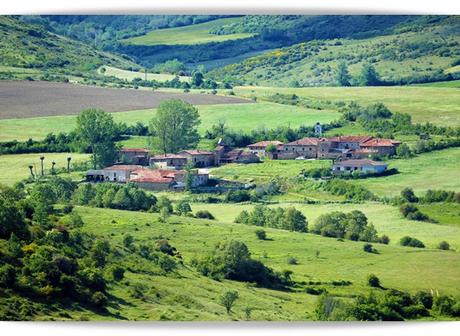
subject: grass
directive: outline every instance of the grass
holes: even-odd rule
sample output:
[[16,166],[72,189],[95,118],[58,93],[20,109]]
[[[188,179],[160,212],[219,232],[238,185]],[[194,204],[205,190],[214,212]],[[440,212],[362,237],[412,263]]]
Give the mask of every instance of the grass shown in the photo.
[[[37,174],[40,174],[40,158],[41,154],[36,153],[32,154],[25,154],[3,155],[0,156],[0,184],[13,185],[14,183],[30,177],[30,171],[28,167],[29,165],[33,165]],[[71,163],[87,161],[89,157],[88,154],[70,153],[45,153],[44,168],[47,175],[51,167],[51,162],[56,161],[56,168],[63,168],[67,167],[67,157],[69,156],[73,157]]]
[[123,40],[121,40],[121,43],[135,45],[146,45],[150,46],[157,45],[188,45],[201,44],[215,42],[221,42],[229,40],[243,39],[253,36],[253,34],[247,33],[242,33],[223,35],[219,35],[211,34],[210,31],[215,28],[240,20],[240,18],[224,18],[202,23],[180,27],[154,30],[144,35]]
[[[200,113],[202,123],[199,128],[201,135],[220,120],[225,120],[229,128],[249,132],[260,127],[272,128],[281,125],[290,125],[294,127],[301,125],[313,125],[317,122],[326,123],[338,118],[340,114],[326,109],[321,111],[272,103],[263,102],[255,104],[234,104],[206,105],[197,106]],[[0,141],[36,139],[44,138],[49,133],[68,132],[75,129],[76,115],[69,116],[56,116],[19,119],[8,119],[0,120]],[[115,121],[130,124],[134,124],[138,121],[148,124],[154,115],[155,109],[112,113]]]
[[455,227],[460,228],[460,203],[432,203],[430,204],[417,204],[417,206],[421,212],[427,215],[438,222],[442,225],[450,225]]
[[398,168],[399,174],[383,177],[363,179],[354,182],[369,189],[376,194],[382,196],[394,196],[400,193],[403,188],[410,187],[418,194],[422,193],[429,189],[441,189],[457,191],[460,190],[460,179],[455,178],[458,174],[458,169],[460,162],[460,148],[452,148],[444,150],[421,154],[411,159],[397,159],[389,161],[389,168]]
[[455,88],[460,88],[460,80],[453,80],[451,81],[444,81],[428,83],[418,84],[413,85],[413,86],[426,87],[436,87]]
[[[365,283],[367,274],[373,273],[377,275],[384,286],[414,292],[418,290],[438,290],[442,293],[457,293],[457,284],[460,273],[460,255],[454,252],[375,244],[379,254],[363,253],[362,242],[340,241],[315,235],[291,232],[266,228],[267,234],[271,240],[263,241],[257,239],[254,233],[256,227],[172,216],[167,223],[157,223],[157,214],[77,207],[77,211],[85,222],[84,231],[109,238],[112,246],[121,246],[123,237],[127,232],[134,236],[136,244],[150,242],[164,236],[181,253],[184,263],[176,272],[167,276],[157,275],[147,272],[136,273],[126,271],[126,281],[110,286],[109,293],[118,299],[118,306],[108,308],[110,313],[119,312],[123,318],[131,319],[168,320],[217,320],[244,319],[244,307],[253,307],[252,320],[311,320],[316,297],[302,291],[282,292],[258,288],[232,281],[217,281],[201,276],[189,266],[192,259],[212,251],[214,244],[223,240],[235,239],[245,241],[253,256],[278,271],[289,269],[293,271],[293,279],[297,281],[315,281],[330,282],[334,280],[347,280],[352,282],[352,286],[336,287],[326,283],[320,286],[326,288],[333,295],[353,295],[370,291]],[[231,315],[226,315],[222,306],[218,305],[218,298],[224,290],[237,289],[240,295]],[[132,298],[129,293],[128,285],[141,282],[147,286],[144,300]],[[298,265],[288,265],[287,260],[291,255],[298,260]],[[75,319],[81,312],[72,312]],[[101,318],[89,314],[88,318]],[[319,256],[315,257],[318,250]]]
[[304,97],[323,100],[340,101],[356,101],[365,105],[381,102],[385,104],[391,111],[396,112],[407,113],[411,115],[414,122],[418,122],[422,123],[429,122],[439,125],[448,126],[460,126],[460,118],[458,118],[460,111],[460,95],[458,89],[454,88],[424,87],[405,86],[397,87],[351,87],[347,88],[341,87],[284,88],[243,86],[245,87],[235,87],[234,92],[238,95],[249,97],[255,96],[262,98],[276,93],[293,94]]
[[267,182],[277,177],[290,178],[298,176],[302,170],[306,170],[315,168],[330,167],[330,160],[265,160],[264,162],[256,164],[250,164],[246,165],[240,164],[229,164],[216,168],[212,169],[211,174],[222,178],[238,180],[262,182]]
[[[359,210],[366,214],[369,220],[375,227],[379,235],[385,234],[389,236],[391,245],[398,245],[399,239],[407,235],[417,238],[424,242],[427,247],[432,248],[436,248],[437,244],[444,240],[448,241],[452,247],[458,250],[460,249],[460,227],[456,226],[448,225],[448,222],[436,224],[406,220],[399,212],[398,207],[371,202],[360,204],[338,203],[318,204],[285,203],[281,202],[270,206],[277,207],[294,207],[302,211],[307,218],[310,226],[313,226],[315,221],[320,215],[334,211],[338,211],[349,212],[355,210]],[[218,221],[230,224],[242,210],[250,210],[255,206],[251,204],[206,204],[194,203],[192,206],[193,211],[206,209],[214,215]]]
[[[155,80],[161,82],[168,81],[174,79],[177,75],[167,74],[160,74],[147,72],[147,75],[143,72],[137,71],[133,71],[125,70],[109,66],[104,66],[106,72],[102,73],[100,67],[98,72],[106,76],[112,76],[116,77],[120,79],[125,79],[131,81],[136,78],[146,79],[144,78],[147,77],[147,80]],[[180,81],[185,82],[190,82],[191,78],[188,76],[179,76]]]

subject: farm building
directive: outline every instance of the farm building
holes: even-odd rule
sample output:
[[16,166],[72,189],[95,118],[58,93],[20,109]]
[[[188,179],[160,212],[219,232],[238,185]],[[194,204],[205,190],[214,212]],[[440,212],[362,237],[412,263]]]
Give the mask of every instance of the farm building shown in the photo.
[[148,165],[149,163],[149,157],[150,155],[149,150],[141,148],[123,148],[119,150],[119,161],[125,164],[144,165]]
[[[186,184],[187,172],[183,170],[173,170],[157,169],[153,170],[149,169],[140,169],[131,172],[129,181],[138,185],[140,188],[157,191],[174,189],[177,190],[184,189]],[[191,176],[191,187],[196,188],[196,187],[205,186],[208,182],[209,176],[207,173],[195,172],[190,172]]]
[[371,160],[363,159],[353,159],[349,160],[342,161],[337,163],[332,166],[332,172],[335,174],[351,173],[357,171],[364,173],[380,173],[384,172],[387,168],[387,164]]
[[396,153],[396,149],[401,143],[401,142],[390,139],[386,139],[372,138],[360,144],[361,148],[363,149],[376,151],[378,154],[383,155],[393,155]]
[[255,153],[251,151],[245,151],[241,149],[233,149],[229,146],[225,145],[221,139],[220,139],[214,151],[215,155],[215,161],[216,165],[226,164],[231,163],[244,163],[242,164],[255,163],[260,162],[259,156]]
[[[375,154],[384,155],[392,155],[396,153],[396,148],[401,144],[396,140],[375,138],[371,136],[338,136],[336,137],[320,138],[308,137],[284,144],[278,141],[277,150],[272,153],[267,153],[270,158],[275,159],[317,158],[320,159],[359,159],[368,157]],[[266,141],[247,146],[249,149],[256,148],[256,151],[262,153],[261,149],[263,145],[273,141]]]
[[186,150],[179,153],[178,154],[187,158],[188,162],[192,164],[193,164],[194,167],[201,167],[199,168],[213,166],[216,164],[215,159],[215,153],[210,151],[200,150]]
[[150,158],[150,166],[157,166],[158,168],[165,169],[177,169],[175,170],[183,169],[187,164],[188,160],[186,156],[177,154],[166,154],[162,155],[156,155]]
[[273,145],[277,147],[281,145],[283,145],[284,144],[280,141],[274,140],[276,141],[261,141],[247,146],[250,152],[251,152],[259,156],[259,157],[267,155],[266,151],[266,147],[269,145]]
[[128,182],[130,175],[132,171],[144,168],[143,166],[139,165],[112,165],[114,166],[107,167],[101,170],[89,170],[86,175],[86,179],[89,181],[104,181],[119,182],[123,183]]

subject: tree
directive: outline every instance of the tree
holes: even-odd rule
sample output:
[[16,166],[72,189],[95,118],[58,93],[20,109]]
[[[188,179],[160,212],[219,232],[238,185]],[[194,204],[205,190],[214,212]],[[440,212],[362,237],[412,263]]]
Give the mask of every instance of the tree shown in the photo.
[[438,244],[438,248],[442,250],[449,250],[450,248],[450,244],[448,242],[444,241],[443,241]]
[[239,295],[238,291],[230,290],[223,293],[223,294],[220,298],[220,303],[226,308],[227,314],[230,314],[232,308],[235,302],[239,297]]
[[28,235],[28,230],[21,211],[16,207],[13,200],[3,197],[2,198],[3,194],[0,194],[0,238],[5,239],[9,239],[12,233],[16,234],[19,238],[26,238]]
[[112,270],[112,275],[114,280],[117,281],[117,282],[122,280],[124,276],[125,270],[123,267],[119,266],[115,266]]
[[272,144],[270,144],[266,146],[265,151],[265,152],[273,154],[274,153],[276,153],[277,149],[276,145]]
[[404,143],[397,147],[396,152],[397,156],[403,158],[408,158],[412,157],[412,152],[408,145]]
[[118,155],[115,143],[116,131],[116,126],[111,115],[100,109],[87,109],[80,113],[80,114],[77,118],[77,123],[76,134],[82,145],[90,148],[92,154],[91,159],[95,170],[98,167],[104,167],[113,163]]
[[367,282],[369,286],[374,287],[381,287],[379,278],[375,275],[374,274],[370,274],[367,279]]
[[193,73],[191,83],[192,81],[192,85],[196,87],[200,87],[203,83],[203,74],[201,72],[197,71]]
[[177,203],[176,208],[176,213],[182,216],[183,215],[187,215],[191,213],[192,211],[190,204],[185,200],[181,200]]
[[259,229],[255,231],[255,233],[258,239],[261,240],[266,240],[266,232],[264,230],[260,229]]
[[340,86],[344,86],[346,87],[351,86],[350,82],[351,78],[350,74],[349,74],[347,66],[345,62],[344,61],[340,61],[337,68],[337,80]]
[[153,148],[165,154],[170,152],[174,153],[187,148],[193,148],[198,144],[200,137],[197,128],[200,123],[198,111],[195,107],[188,103],[177,99],[163,101],[159,106],[156,114],[150,123],[150,129],[153,136],[152,140]]
[[418,197],[416,197],[412,188],[406,187],[401,192],[401,196],[406,202],[410,202],[410,203],[419,201]]
[[379,76],[373,65],[367,63],[363,65],[359,80],[361,86],[377,86],[381,83],[379,77]]

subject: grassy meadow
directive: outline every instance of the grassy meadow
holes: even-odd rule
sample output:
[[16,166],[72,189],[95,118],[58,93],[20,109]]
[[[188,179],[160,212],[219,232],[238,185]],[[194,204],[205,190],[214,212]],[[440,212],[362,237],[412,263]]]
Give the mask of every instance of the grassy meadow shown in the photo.
[[[281,125],[290,125],[294,127],[301,125],[313,125],[317,122],[326,123],[339,118],[340,113],[330,110],[322,110],[322,111],[272,103],[262,102],[263,103],[206,105],[197,106],[201,119],[199,130],[201,134],[221,120],[225,120],[228,127],[234,130],[240,130],[246,132],[262,127],[272,128]],[[18,140],[24,141],[30,138],[37,139],[44,138],[48,133],[69,132],[75,128],[76,116],[52,116],[21,119],[8,119],[0,120],[0,141]],[[114,120],[118,122],[124,122],[129,125],[134,124],[138,121],[148,124],[154,115],[155,109],[139,110],[113,113]]]
[[213,28],[222,26],[240,20],[240,18],[224,18],[202,23],[180,27],[162,29],[154,30],[144,35],[143,35],[119,41],[124,44],[141,45],[153,46],[154,45],[185,45],[202,44],[214,42],[220,42],[247,38],[253,36],[253,34],[247,33],[242,33],[223,35],[219,35],[211,34],[210,32]]
[[[175,272],[167,277],[150,272],[125,272],[125,283],[142,283],[145,287],[145,299],[133,299],[124,284],[109,287],[109,294],[117,298],[118,305],[108,307],[109,313],[120,312],[117,318],[163,320],[212,320],[245,319],[244,308],[252,308],[251,320],[290,320],[311,319],[317,297],[298,290],[282,292],[259,288],[232,281],[216,281],[202,276],[189,266],[192,259],[211,252],[214,244],[220,241],[235,239],[245,241],[253,256],[278,271],[288,269],[293,271],[293,279],[297,281],[322,281],[321,287],[326,288],[333,295],[346,296],[370,291],[365,282],[367,274],[374,273],[381,279],[383,286],[414,292],[418,290],[438,290],[443,293],[455,293],[460,272],[460,255],[456,252],[375,244],[380,254],[363,253],[362,242],[340,241],[311,234],[299,233],[266,228],[269,240],[262,241],[257,239],[254,233],[256,227],[229,223],[172,216],[167,223],[157,223],[157,214],[77,207],[77,211],[85,222],[84,231],[109,238],[113,246],[121,246],[123,236],[127,233],[133,235],[136,243],[149,243],[161,237],[166,238],[182,255],[184,262]],[[217,304],[219,295],[227,289],[237,289],[240,295],[230,317],[225,313],[223,307]],[[73,318],[83,316],[94,318],[88,310],[71,312]],[[349,286],[334,286],[329,283],[335,280],[347,280],[353,283]],[[298,265],[289,265],[286,260],[294,256],[298,261]],[[127,256],[123,263],[130,264]],[[113,318],[110,313],[105,319]]]
[[[136,78],[151,80],[155,80],[161,82],[174,79],[177,76],[170,74],[161,74],[148,72],[146,73],[139,71],[133,71],[121,69],[109,66],[104,66],[105,72],[101,72],[101,68],[99,68],[98,72],[106,76],[112,76],[130,81]],[[180,81],[185,82],[183,81],[190,82],[191,77],[187,76],[179,76]]]
[[407,113],[411,115],[414,122],[430,122],[437,125],[448,126],[460,126],[460,118],[458,118],[460,111],[460,96],[458,88],[405,86],[397,87],[317,87],[305,88],[291,88],[257,87],[246,86],[242,87],[235,87],[234,92],[238,95],[249,97],[257,96],[261,99],[274,94],[278,92],[284,94],[295,94],[302,97],[324,100],[337,101],[356,101],[365,105],[381,102],[385,104],[391,111],[398,112]]
[[429,189],[442,189],[456,191],[460,190],[460,180],[458,175],[460,160],[460,148],[452,148],[448,149],[422,154],[410,159],[397,159],[389,161],[389,168],[398,168],[399,174],[383,177],[372,178],[356,180],[355,183],[362,185],[378,195],[385,196],[394,196],[400,193],[403,188],[410,187],[417,193],[422,193]]
[[[35,173],[40,175],[41,169],[40,156],[42,155],[38,153],[32,154],[24,154],[0,155],[0,184],[13,185],[14,183],[30,177],[30,171],[28,166],[33,164]],[[71,164],[86,161],[90,158],[88,154],[72,153],[45,153],[44,168],[47,175],[51,168],[51,162],[56,161],[56,169],[67,167],[67,157],[72,157]]]

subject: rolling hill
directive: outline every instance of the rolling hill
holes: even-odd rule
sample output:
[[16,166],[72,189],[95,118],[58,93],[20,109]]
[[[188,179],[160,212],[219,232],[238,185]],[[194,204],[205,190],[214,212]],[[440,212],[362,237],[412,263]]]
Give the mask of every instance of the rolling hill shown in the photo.
[[275,86],[307,86],[336,85],[336,72],[338,61],[344,61],[348,66],[349,71],[356,83],[364,63],[371,63],[380,75],[381,80],[389,84],[404,84],[420,82],[428,82],[451,79],[459,76],[458,65],[460,54],[460,17],[421,17],[416,20],[396,26],[390,30],[384,30],[378,36],[374,33],[372,37],[361,38],[365,34],[351,34],[343,38],[329,39],[325,40],[319,39],[294,45],[250,58],[236,64],[231,64],[211,72],[212,76],[217,79],[256,85]]
[[81,42],[64,37],[50,32],[39,25],[28,24],[15,17],[0,16],[0,71],[6,76],[9,72],[14,73],[24,72],[28,74],[34,70],[38,72],[50,71],[56,73],[86,72],[95,70],[102,65],[112,65],[118,67],[125,68],[136,64],[123,58],[106,52],[99,51]]

